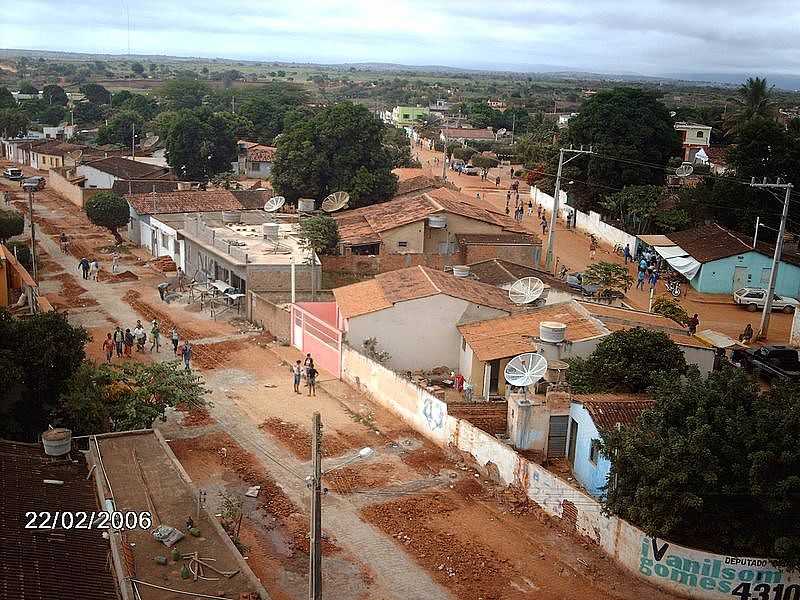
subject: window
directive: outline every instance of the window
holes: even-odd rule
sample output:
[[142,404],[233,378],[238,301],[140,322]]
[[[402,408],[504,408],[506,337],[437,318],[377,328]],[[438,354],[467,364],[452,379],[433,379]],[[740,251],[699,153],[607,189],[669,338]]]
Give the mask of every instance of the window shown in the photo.
[[589,458],[590,461],[593,465],[597,465],[598,460],[600,453],[600,439],[594,439],[590,441]]
[[466,340],[463,336],[462,338],[462,351],[465,351],[466,349]]
[[698,131],[697,133],[697,137],[699,138],[703,138],[704,136],[704,132],[702,131]]
[[408,246],[408,242],[406,241],[398,241],[398,247],[401,248],[407,248]]
[[165,249],[169,250],[169,237],[163,234],[165,233],[161,232],[161,246]]

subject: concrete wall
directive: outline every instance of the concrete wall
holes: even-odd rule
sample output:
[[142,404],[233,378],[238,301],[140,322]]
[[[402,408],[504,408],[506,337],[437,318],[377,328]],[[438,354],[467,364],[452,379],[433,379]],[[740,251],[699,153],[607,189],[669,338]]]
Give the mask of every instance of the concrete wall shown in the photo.
[[268,331],[279,340],[289,342],[291,338],[291,321],[290,310],[286,307],[277,305],[267,299],[252,291],[247,292],[246,311],[246,318],[250,321],[258,324]]
[[466,244],[461,247],[461,261],[464,264],[470,264],[490,259],[506,260],[515,263],[532,267],[536,267],[540,261],[541,253],[541,246],[510,245],[496,244],[498,245],[480,244]]
[[[498,439],[466,421],[447,414],[447,406],[418,386],[344,345],[342,353],[342,379],[370,393],[375,402],[394,413],[427,438],[441,446],[450,446],[470,454],[482,466],[495,465],[504,484],[521,486],[529,497],[553,517],[561,519],[579,534],[591,540],[616,563],[638,577],[669,592],[688,598],[707,600],[731,599],[731,591],[741,583],[752,583],[754,591],[778,594],[787,584],[800,584],[800,573],[784,571],[775,567],[766,559],[719,555],[676,545],[661,539],[650,538],[637,528],[621,519],[603,514],[600,503],[537,464],[529,461]],[[767,586],[754,589],[760,582]],[[658,561],[653,550],[658,551]]]
[[[398,254],[420,254],[424,252],[425,232],[425,220],[412,223],[387,231],[382,232],[381,236],[383,241],[381,248],[381,253]],[[404,241],[407,245],[403,248],[399,244]]]
[[[571,448],[572,440],[575,436],[575,454],[573,462],[573,473],[578,482],[593,496],[600,497],[604,494],[602,487],[606,485],[610,468],[610,460],[599,454],[595,463],[590,460],[590,451],[593,440],[600,440],[601,436],[588,412],[583,405],[577,402],[572,402],[570,408],[570,427],[568,432],[567,449]],[[577,432],[574,428],[577,423]]]
[[703,348],[678,344],[683,353],[687,364],[698,366],[702,375],[705,376],[713,370],[714,362],[714,354],[715,350],[712,348]]
[[83,209],[86,201],[94,195],[103,190],[95,189],[86,189],[73,184],[60,173],[55,170],[50,170],[47,187],[80,208]]
[[441,294],[397,303],[390,308],[348,319],[347,330],[347,343],[356,348],[361,348],[364,340],[376,337],[380,347],[392,354],[387,365],[396,370],[405,370],[427,369],[444,365],[454,369],[458,366],[461,337],[456,326],[465,310],[472,306],[474,316],[480,320],[499,317],[508,314],[500,310],[473,305],[466,301]]
[[449,256],[418,254],[383,254],[379,256],[363,256],[359,255],[339,256],[321,256],[323,272],[353,273],[361,276],[373,275],[408,267],[420,265],[442,270],[445,265],[460,264],[459,255]]
[[109,174],[99,170],[87,164],[83,164],[76,167],[78,175],[86,177],[86,188],[95,188],[108,189],[112,188],[114,182],[117,178]]
[[[745,286],[754,287],[768,287],[772,258],[758,252],[752,251],[744,254],[725,258],[703,264],[697,275],[690,282],[693,287],[703,293],[731,294],[733,290],[733,279],[736,267],[745,267],[747,275]],[[776,289],[776,293],[796,298],[800,297],[800,268],[794,265],[783,262],[779,265]]]

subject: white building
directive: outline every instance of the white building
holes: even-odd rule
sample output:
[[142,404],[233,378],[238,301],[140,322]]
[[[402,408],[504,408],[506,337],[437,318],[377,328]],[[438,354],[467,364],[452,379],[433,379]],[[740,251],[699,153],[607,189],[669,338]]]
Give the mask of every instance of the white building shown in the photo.
[[76,171],[78,176],[86,178],[84,187],[89,188],[111,189],[115,181],[126,180],[169,180],[173,178],[171,174],[170,169],[127,159],[120,157],[107,157],[78,165]]
[[710,144],[710,140],[712,127],[694,123],[682,122],[675,122],[674,129],[680,133],[681,137],[683,152],[682,157],[684,161],[694,162],[694,157],[701,148],[705,151]]

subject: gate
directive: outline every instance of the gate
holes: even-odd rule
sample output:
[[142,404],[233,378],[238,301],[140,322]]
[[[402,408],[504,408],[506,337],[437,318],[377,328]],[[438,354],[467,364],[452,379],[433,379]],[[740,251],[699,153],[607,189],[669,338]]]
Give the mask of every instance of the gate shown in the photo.
[[341,348],[342,334],[335,323],[335,303],[324,303],[300,303],[291,305],[291,323],[292,345],[304,354],[311,353],[316,366],[327,371],[337,378],[341,376]]
[[547,451],[547,457],[552,458],[563,457],[566,453],[566,446],[568,422],[569,416],[551,416],[549,422],[549,429]]

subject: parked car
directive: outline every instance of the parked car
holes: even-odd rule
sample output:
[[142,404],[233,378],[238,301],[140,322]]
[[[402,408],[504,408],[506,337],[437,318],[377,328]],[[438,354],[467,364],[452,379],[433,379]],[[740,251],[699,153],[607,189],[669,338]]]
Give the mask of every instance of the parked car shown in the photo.
[[575,272],[567,274],[566,278],[566,282],[572,290],[585,296],[594,296],[598,291],[600,287],[598,284],[590,284],[584,285],[582,281],[584,275],[580,272]]
[[[746,306],[749,311],[754,312],[763,308],[766,302],[767,292],[764,288],[750,288],[746,287],[735,291],[733,295],[735,303]],[[790,297],[773,295],[772,310],[781,310],[786,313],[792,313],[800,303],[795,299]]]
[[16,181],[23,179],[24,175],[22,169],[9,167],[3,171],[3,176],[8,179]]
[[472,165],[466,165],[461,169],[461,173],[466,175],[475,176],[479,175],[480,169]]
[[733,363],[755,374],[768,380],[777,379],[791,379],[796,380],[800,379],[800,360],[797,350],[789,346],[778,345],[734,350],[731,357]]
[[34,184],[37,190],[41,190],[45,188],[46,184],[46,179],[42,176],[35,176],[27,178],[23,181],[23,186]]
[[464,161],[460,159],[455,159],[451,161],[450,166],[451,170],[458,172],[462,170],[465,165]]

